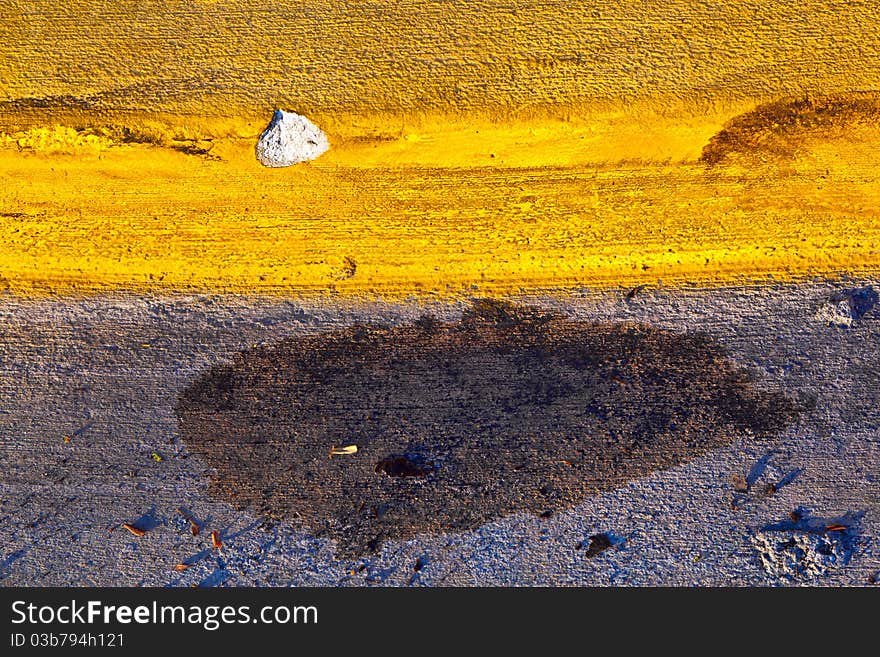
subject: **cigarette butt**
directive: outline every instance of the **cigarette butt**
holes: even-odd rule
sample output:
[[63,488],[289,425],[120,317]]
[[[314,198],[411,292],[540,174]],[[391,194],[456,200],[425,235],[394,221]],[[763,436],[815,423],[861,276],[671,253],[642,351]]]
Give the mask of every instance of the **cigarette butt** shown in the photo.
[[182,572],[186,570],[191,567],[190,564],[178,563],[175,567],[175,571],[180,572]]
[[140,537],[144,536],[146,532],[144,530],[137,527],[131,524],[127,523],[123,523],[121,526],[135,536]]
[[215,530],[211,532],[211,537],[212,543],[214,548],[218,549],[222,549],[222,542],[219,533]]
[[358,449],[357,445],[350,445],[341,447],[333,446],[331,447],[329,453],[331,459],[334,456],[349,455],[357,453]]

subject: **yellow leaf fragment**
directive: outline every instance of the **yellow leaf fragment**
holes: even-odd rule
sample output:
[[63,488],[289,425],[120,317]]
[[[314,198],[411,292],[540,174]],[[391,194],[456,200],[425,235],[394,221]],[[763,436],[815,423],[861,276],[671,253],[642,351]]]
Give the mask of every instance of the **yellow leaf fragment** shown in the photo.
[[332,446],[329,453],[331,459],[333,456],[350,455],[357,453],[358,449],[357,445],[349,445],[340,447]]

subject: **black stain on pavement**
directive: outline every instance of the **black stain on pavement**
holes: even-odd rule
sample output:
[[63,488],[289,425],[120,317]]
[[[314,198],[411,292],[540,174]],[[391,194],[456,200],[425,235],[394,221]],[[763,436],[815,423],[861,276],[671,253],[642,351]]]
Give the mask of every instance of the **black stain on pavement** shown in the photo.
[[710,139],[701,154],[701,161],[710,165],[733,161],[744,157],[767,161],[792,159],[805,151],[805,144],[818,139],[845,139],[857,126],[876,126],[880,117],[880,94],[875,91],[854,91],[848,93],[780,99],[757,107],[728,121],[720,131]]
[[181,434],[191,452],[201,455],[213,470],[211,493],[240,508],[275,518],[292,518],[317,536],[337,539],[339,556],[359,555],[376,549],[387,539],[404,539],[421,532],[467,530],[518,511],[539,515],[573,506],[591,495],[618,487],[635,478],[688,461],[747,432],[757,435],[776,433],[796,416],[796,406],[782,394],[759,390],[749,374],[730,360],[716,341],[703,334],[682,334],[647,326],[576,321],[533,308],[481,300],[457,322],[445,323],[430,317],[396,328],[364,325],[286,340],[236,354],[230,364],[209,370],[181,394],[177,409]]
[[585,557],[592,558],[600,554],[614,545],[612,537],[605,533],[591,535],[587,540],[578,544],[578,549],[585,549]]

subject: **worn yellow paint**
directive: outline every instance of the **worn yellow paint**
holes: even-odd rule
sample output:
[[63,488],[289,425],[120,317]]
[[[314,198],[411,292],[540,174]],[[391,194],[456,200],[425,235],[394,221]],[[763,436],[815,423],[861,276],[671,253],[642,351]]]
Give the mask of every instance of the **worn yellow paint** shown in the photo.
[[[398,297],[414,294],[499,294],[564,287],[696,282],[704,284],[869,270],[880,264],[880,182],[876,180],[877,150],[863,144],[818,144],[807,156],[785,166],[710,168],[692,160],[599,164],[577,152],[579,128],[563,127],[557,135],[545,134],[546,148],[517,150],[516,129],[473,144],[470,165],[442,166],[443,148],[427,138],[345,142],[314,163],[278,170],[264,169],[254,161],[252,139],[222,139],[211,151],[224,159],[214,160],[155,146],[74,147],[70,152],[0,150],[0,270],[9,289],[29,294],[54,290],[159,289],[311,294],[326,292]],[[671,139],[671,152],[682,147],[677,139]]]
[[627,103],[639,97],[671,97],[708,103],[733,99],[765,99],[811,91],[847,91],[880,86],[880,19],[871,3],[828,0],[579,0],[470,0],[296,1],[230,0],[210,4],[187,0],[5,0],[0,18],[0,100],[62,98],[86,112],[128,109],[198,115],[209,113],[232,115],[257,108],[265,113],[280,105],[306,112],[349,112],[366,115],[382,111],[527,111],[533,107],[586,102]]
[[[880,132],[861,125],[857,138],[812,139],[794,161],[706,166],[697,161],[702,148],[727,120],[766,99],[805,92],[833,92],[880,87],[878,19],[855,6],[825,2],[621,3],[504,2],[276,3],[236,0],[216,3],[14,2],[0,19],[0,273],[4,287],[21,294],[118,290],[182,290],[383,296],[497,294],[588,286],[735,282],[874,271],[880,264],[880,186],[875,177]],[[253,158],[254,141],[275,107],[304,112],[328,132],[332,148],[315,162],[279,170],[264,169]]]

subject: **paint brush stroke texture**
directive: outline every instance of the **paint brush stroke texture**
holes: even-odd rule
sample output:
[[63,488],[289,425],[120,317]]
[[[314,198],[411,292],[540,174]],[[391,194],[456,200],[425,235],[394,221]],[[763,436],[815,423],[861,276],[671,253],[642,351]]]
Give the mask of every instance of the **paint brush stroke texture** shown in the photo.
[[880,35],[873,3],[820,0],[695,2],[690,0],[620,2],[540,0],[453,2],[410,0],[377,3],[308,1],[272,4],[259,0],[207,3],[178,0],[157,2],[75,0],[67,2],[13,0],[5,3],[0,28],[0,98],[96,97],[89,110],[130,109],[200,114],[208,104],[269,110],[287,105],[305,112],[323,111],[368,113],[392,110],[471,110],[483,108],[521,108],[584,101],[613,102],[647,96],[703,100],[766,98],[822,90],[831,92],[880,86]]

